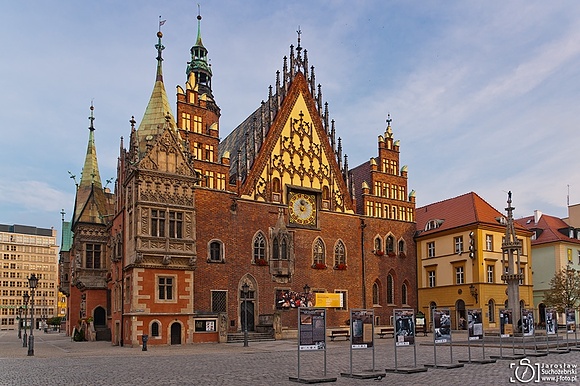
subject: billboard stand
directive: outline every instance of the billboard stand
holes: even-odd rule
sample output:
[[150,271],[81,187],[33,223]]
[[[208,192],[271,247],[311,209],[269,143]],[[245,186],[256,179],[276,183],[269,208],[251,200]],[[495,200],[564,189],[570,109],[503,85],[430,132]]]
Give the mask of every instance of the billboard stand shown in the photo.
[[[351,309],[350,314],[350,373],[341,373],[341,376],[346,377],[362,379],[382,379],[387,373],[375,370],[374,328],[374,310],[355,309]],[[360,350],[367,350],[372,349],[372,369],[356,373],[353,372],[353,352]]]
[[[578,347],[577,337],[576,318],[576,311],[572,308],[568,308],[566,311],[566,319],[567,341],[567,346],[570,351],[580,351],[580,347]],[[572,345],[570,345],[568,337],[570,333],[574,333],[574,341]]]
[[[515,360],[524,358],[526,356],[519,354],[515,354],[515,339],[513,325],[513,314],[512,309],[499,309],[500,327],[500,356],[494,355],[489,357],[493,359],[498,359]],[[503,338],[509,338],[510,336],[512,339],[512,355],[503,355]]]
[[[416,323],[413,309],[395,309],[393,321],[395,322],[394,341],[395,346],[394,351],[395,368],[386,368],[386,372],[397,373],[405,373],[407,374],[427,371],[427,368],[423,367],[417,367],[415,338],[416,334]],[[414,367],[399,367],[398,362],[397,351],[399,348],[413,346],[414,354]]]
[[[485,354],[484,333],[483,328],[482,309],[467,309],[468,325],[468,360],[459,360],[460,363],[485,364],[491,363],[495,363],[497,360],[489,358],[487,359],[485,358]],[[471,354],[471,341],[481,341],[482,353],[482,359],[472,359]]]
[[[522,333],[522,343],[524,348],[523,352],[525,356],[530,357],[539,357],[546,356],[548,353],[544,351],[538,351],[536,339],[534,315],[534,309],[522,309],[521,321]],[[531,336],[533,337],[533,352],[526,351],[526,338]]]
[[[549,353],[561,354],[570,352],[568,348],[560,348],[559,341],[558,329],[557,316],[557,312],[555,308],[545,308],[546,326],[546,342],[547,348]],[[556,350],[550,350],[549,348],[549,335],[556,335]]]
[[[326,345],[326,310],[323,308],[302,308],[301,306],[298,310],[298,350],[297,377],[289,377],[289,381],[312,384],[312,383],[335,382],[337,378],[331,378],[327,377]],[[301,374],[301,351],[323,351],[323,378],[304,378]]]
[[[426,367],[449,369],[455,368],[464,367],[464,363],[453,363],[453,349],[451,335],[451,318],[449,309],[433,309],[432,313],[432,317],[434,328],[433,338],[434,354],[434,363],[423,365]],[[449,343],[450,357],[450,363],[437,364],[437,345]]]

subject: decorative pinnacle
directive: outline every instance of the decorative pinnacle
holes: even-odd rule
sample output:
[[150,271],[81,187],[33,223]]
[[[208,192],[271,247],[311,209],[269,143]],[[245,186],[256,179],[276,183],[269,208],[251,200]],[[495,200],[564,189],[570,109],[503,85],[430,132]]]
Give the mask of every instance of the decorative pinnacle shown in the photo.
[[392,120],[389,112],[388,115],[388,116],[386,120],[387,126],[390,127],[391,125]]
[[93,122],[95,119],[93,115],[94,108],[93,103],[93,101],[91,101],[91,107],[90,105],[91,114],[89,118],[88,118],[90,121],[90,125],[89,129],[90,131],[94,131],[95,129],[93,125]]
[[300,44],[301,40],[301,36],[302,32],[301,31],[300,26],[299,26],[297,31],[296,31],[298,35],[298,39],[297,42],[298,40],[297,50],[300,50],[301,48]]

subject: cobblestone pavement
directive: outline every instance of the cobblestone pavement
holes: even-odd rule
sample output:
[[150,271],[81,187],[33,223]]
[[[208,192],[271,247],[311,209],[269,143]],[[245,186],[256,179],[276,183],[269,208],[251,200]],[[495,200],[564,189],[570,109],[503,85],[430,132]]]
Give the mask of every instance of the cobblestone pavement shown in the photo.
[[[242,343],[218,344],[211,343],[179,346],[149,346],[147,351],[142,351],[141,347],[116,347],[107,342],[74,342],[63,334],[35,332],[35,355],[29,357],[16,332],[3,330],[0,334],[0,385],[205,385],[297,385],[288,378],[297,376],[298,354],[295,340],[263,342],[250,342],[247,348]],[[510,363],[520,364],[518,360],[504,360],[489,364],[467,364],[463,367],[453,369],[431,368],[425,372],[410,374],[388,373],[379,381],[383,384],[412,385],[500,385],[523,384],[515,379]],[[377,379],[357,379],[341,376],[341,373],[350,373],[350,358],[349,341],[328,342],[326,354],[327,377],[336,378],[336,385],[380,384]],[[527,380],[531,373],[538,375],[540,370],[536,365],[545,367],[556,365],[580,366],[580,350],[562,354],[550,354],[544,357],[529,357],[530,366],[521,366]],[[301,379],[323,378],[324,355],[322,351],[300,353]],[[394,339],[375,339],[375,369],[380,371],[394,367]],[[418,367],[434,362],[434,349],[431,337],[418,337],[416,348]],[[352,351],[354,375],[372,367],[372,349]],[[464,334],[454,334],[453,360],[468,359],[468,350]],[[397,350],[398,367],[413,367],[413,347],[404,347]],[[451,358],[450,347],[437,346],[437,364],[449,363]],[[528,384],[549,385],[579,385],[580,381],[564,378],[551,382],[545,381],[535,382],[535,378]],[[489,344],[485,346],[486,357],[500,354],[500,349]],[[472,359],[482,358],[482,348],[471,345]],[[513,354],[511,343],[502,347],[503,355]]]

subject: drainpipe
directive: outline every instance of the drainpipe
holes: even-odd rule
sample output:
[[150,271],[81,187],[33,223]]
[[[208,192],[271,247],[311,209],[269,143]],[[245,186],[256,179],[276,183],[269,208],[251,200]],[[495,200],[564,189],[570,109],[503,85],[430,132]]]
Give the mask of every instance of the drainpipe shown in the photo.
[[361,219],[361,252],[362,274],[362,308],[366,310],[366,282],[365,259],[365,250],[364,246],[365,242],[364,231],[367,225],[365,224],[364,219]]

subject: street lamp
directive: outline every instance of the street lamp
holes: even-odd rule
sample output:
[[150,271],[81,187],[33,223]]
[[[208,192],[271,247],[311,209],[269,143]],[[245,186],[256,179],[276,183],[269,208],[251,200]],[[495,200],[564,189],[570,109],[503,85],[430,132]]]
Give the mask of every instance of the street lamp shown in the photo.
[[307,307],[309,307],[309,299],[310,289],[311,289],[309,285],[307,284],[305,284],[303,288],[304,293],[305,305]]
[[35,290],[37,287],[38,279],[33,272],[28,279],[29,283],[29,287],[31,291],[31,319],[30,332],[28,348],[28,356],[34,356],[34,337],[33,333],[34,329],[34,296]]
[[23,308],[24,307],[20,306],[18,308],[18,338],[20,339],[22,338],[21,334],[21,330],[22,324],[21,326],[22,320],[22,314]]
[[23,302],[25,307],[24,320],[24,330],[23,343],[23,347],[27,347],[27,331],[26,326],[27,316],[28,308],[29,310],[28,304],[30,297],[27,291],[23,293]]
[[474,284],[471,284],[469,288],[470,289],[470,293],[475,299],[476,304],[478,301],[478,291]]
[[249,289],[249,285],[245,282],[242,286],[242,291],[244,295],[244,343],[244,347],[248,347],[248,333],[247,314],[248,314],[247,309],[247,301]]

